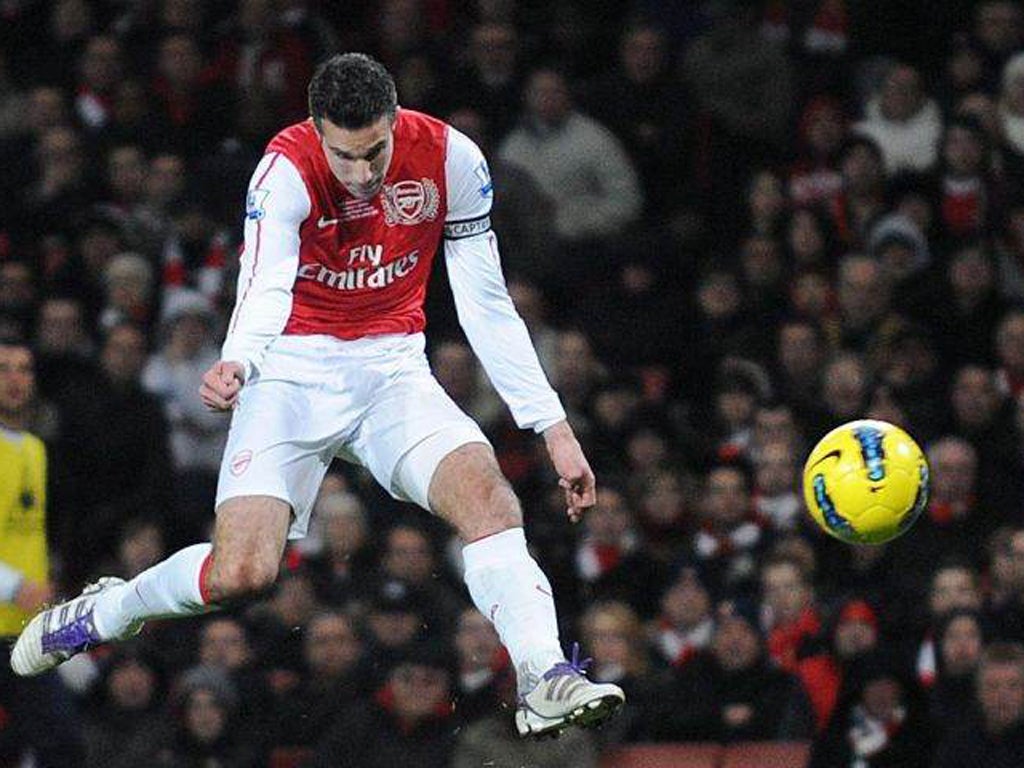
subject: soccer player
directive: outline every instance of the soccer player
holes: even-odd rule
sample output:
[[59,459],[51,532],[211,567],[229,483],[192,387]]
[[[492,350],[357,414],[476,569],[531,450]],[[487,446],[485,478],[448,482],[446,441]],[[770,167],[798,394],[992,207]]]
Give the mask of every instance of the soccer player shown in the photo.
[[[0,660],[7,656],[11,643],[26,622],[51,596],[46,528],[46,450],[42,441],[27,431],[35,395],[34,359],[31,349],[23,341],[0,337]],[[70,710],[68,697],[54,675],[28,680],[14,677],[3,660],[0,669],[0,716],[0,730],[5,732],[0,741],[0,765],[17,764],[22,747],[31,746],[40,765],[79,765],[84,761],[80,734]]]
[[515,722],[521,735],[554,734],[573,724],[589,726],[605,721],[625,701],[621,688],[589,682],[575,654],[568,662],[562,653],[550,583],[527,550],[520,506],[480,428],[452,402],[431,374],[424,353],[424,298],[432,259],[441,239],[460,323],[489,376],[520,426],[542,433],[573,521],[595,502],[595,479],[557,396],[544,377],[524,324],[509,299],[489,218],[493,186],[482,153],[467,137],[437,119],[398,107],[393,78],[378,62],[362,54],[343,54],[320,65],[309,86],[310,119],[282,130],[270,143],[249,184],[238,296],[220,359],[203,377],[200,393],[208,407],[234,412],[220,471],[213,542],[189,546],[126,583],[105,577],[77,598],[39,614],[24,630],[13,652],[12,665],[20,675],[37,674],[94,645],[133,635],[148,618],[199,614],[264,590],[275,582],[286,539],[304,536],[321,479],[335,456],[364,465],[392,496],[413,502],[450,522],[464,541],[465,580],[474,603],[493,622],[517,669],[520,698]]

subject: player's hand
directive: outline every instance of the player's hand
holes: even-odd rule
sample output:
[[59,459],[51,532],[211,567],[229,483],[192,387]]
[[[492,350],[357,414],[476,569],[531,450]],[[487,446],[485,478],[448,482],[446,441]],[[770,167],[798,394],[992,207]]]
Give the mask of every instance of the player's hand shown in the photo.
[[53,589],[49,583],[25,579],[19,588],[14,598],[15,606],[28,613],[35,613],[44,605],[53,599]]
[[218,361],[204,373],[199,391],[203,403],[207,408],[217,411],[227,411],[232,409],[236,406],[239,393],[244,381],[244,369],[241,363],[233,361]]
[[596,503],[596,484],[595,477],[575,435],[567,421],[562,421],[544,430],[544,436],[549,455],[559,478],[559,486],[564,490],[568,516],[571,522],[576,523],[581,519],[585,510]]

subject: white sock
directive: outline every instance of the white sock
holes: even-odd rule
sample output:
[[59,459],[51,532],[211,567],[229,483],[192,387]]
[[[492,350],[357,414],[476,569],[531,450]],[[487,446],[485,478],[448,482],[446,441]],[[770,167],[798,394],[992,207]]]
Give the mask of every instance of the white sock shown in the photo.
[[463,547],[464,578],[477,609],[491,620],[510,655],[518,676],[521,693],[533,687],[538,676],[565,657],[559,643],[557,619],[550,582],[528,551],[523,529],[517,527],[487,537]]
[[149,619],[196,615],[216,610],[217,606],[207,604],[201,592],[200,577],[205,562],[212,551],[211,544],[205,543],[187,547],[141,573],[127,583],[104,591],[97,597],[94,607],[94,619],[97,631],[103,639],[117,639],[135,623]]

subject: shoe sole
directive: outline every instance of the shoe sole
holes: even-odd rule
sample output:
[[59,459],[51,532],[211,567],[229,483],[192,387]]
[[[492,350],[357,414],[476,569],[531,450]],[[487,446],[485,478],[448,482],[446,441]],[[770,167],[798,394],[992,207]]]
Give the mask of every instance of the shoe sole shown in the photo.
[[593,729],[600,726],[617,713],[624,703],[623,699],[618,696],[608,695],[590,701],[575,709],[562,718],[558,719],[551,719],[549,723],[539,728],[532,727],[526,723],[520,724],[520,714],[525,721],[525,714],[517,712],[517,728],[521,736],[540,740],[557,738],[566,730],[571,727],[576,726],[586,729]]

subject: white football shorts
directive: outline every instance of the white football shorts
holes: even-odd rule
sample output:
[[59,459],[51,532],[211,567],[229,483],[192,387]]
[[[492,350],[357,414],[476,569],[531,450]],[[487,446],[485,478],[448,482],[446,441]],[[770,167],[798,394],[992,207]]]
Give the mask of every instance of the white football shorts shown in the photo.
[[292,506],[294,518],[288,534],[290,539],[305,537],[313,504],[326,471],[335,457],[364,466],[393,497],[415,503],[429,511],[428,488],[437,465],[451,451],[467,443],[489,443],[476,423],[453,402],[430,372],[423,333],[342,340],[328,336],[280,335],[270,346],[257,370],[243,387],[233,416],[220,470],[216,503],[239,496],[262,495],[280,498]]

